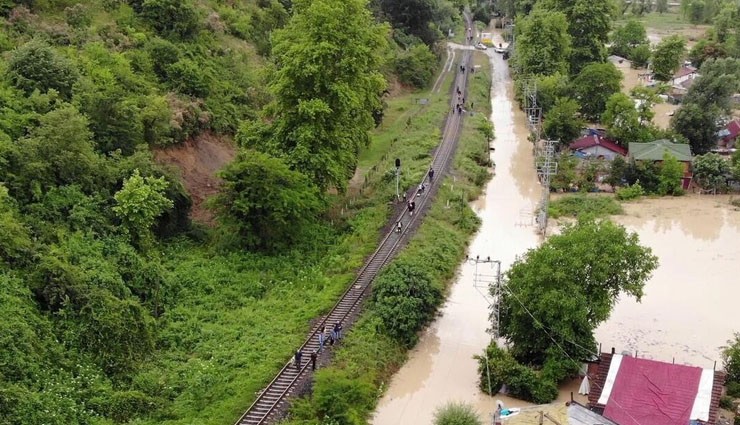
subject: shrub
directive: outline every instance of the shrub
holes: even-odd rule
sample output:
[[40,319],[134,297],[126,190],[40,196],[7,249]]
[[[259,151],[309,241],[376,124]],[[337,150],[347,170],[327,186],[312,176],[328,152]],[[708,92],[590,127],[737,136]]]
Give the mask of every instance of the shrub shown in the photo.
[[399,54],[395,61],[395,66],[396,72],[400,81],[405,84],[411,85],[417,88],[423,88],[430,82],[434,74],[437,64],[437,58],[425,44],[417,44]]
[[313,402],[317,417],[323,419],[323,423],[330,423],[338,425],[357,425],[364,424],[363,413],[372,409],[375,401],[375,390],[370,380],[365,377],[354,378],[349,376],[346,371],[331,368],[322,370],[316,373],[314,387]]
[[193,5],[187,0],[144,0],[141,7],[141,14],[159,34],[165,37],[178,38],[189,38],[195,35],[198,31],[199,19],[197,11]]
[[549,214],[554,218],[565,216],[574,217],[578,217],[586,214],[598,217],[612,215],[621,214],[623,211],[621,207],[612,197],[604,196],[591,196],[583,194],[577,194],[563,197],[552,202],[549,206]]
[[616,194],[616,198],[619,200],[630,200],[638,198],[644,195],[645,193],[639,181],[634,184],[630,186],[622,188],[617,189]]
[[475,409],[472,405],[465,403],[451,402],[437,409],[434,415],[434,425],[483,425]]
[[723,396],[720,398],[720,402],[719,404],[720,408],[727,410],[732,410],[733,408],[733,397],[729,396],[725,395],[727,396]]
[[373,296],[375,313],[381,318],[386,331],[395,339],[406,345],[413,345],[418,339],[417,332],[433,318],[436,308],[442,300],[442,288],[433,283],[429,274],[419,263],[403,262],[398,261],[393,263],[383,271],[374,284]]
[[555,399],[558,393],[556,382],[548,378],[562,375],[561,370],[555,371],[556,367],[551,365],[552,373],[547,375],[539,374],[532,369],[517,362],[510,353],[497,346],[493,341],[486,349],[484,356],[476,356],[479,362],[479,386],[482,391],[488,394],[497,394],[505,383],[509,393],[513,397],[540,404],[548,403]]
[[170,66],[167,73],[170,86],[181,93],[196,97],[202,98],[208,96],[209,92],[209,82],[210,78],[207,72],[203,68],[193,61],[189,59],[182,59]]
[[43,92],[53,89],[60,93],[67,100],[71,95],[72,87],[78,76],[77,71],[67,59],[59,55],[47,44],[41,41],[35,40],[27,43],[13,52],[8,65],[8,74],[12,83],[29,94],[35,90]]
[[87,27],[91,24],[92,20],[89,12],[87,7],[82,4],[78,3],[76,4],[65,8],[64,11],[66,22],[71,26],[75,28],[83,28]]

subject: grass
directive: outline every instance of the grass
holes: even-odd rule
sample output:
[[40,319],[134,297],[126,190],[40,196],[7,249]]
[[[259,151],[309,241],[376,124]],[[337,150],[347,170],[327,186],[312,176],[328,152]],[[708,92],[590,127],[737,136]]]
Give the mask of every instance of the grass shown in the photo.
[[[415,264],[427,271],[434,284],[447,286],[454,278],[458,265],[465,255],[465,250],[470,238],[481,223],[468,204],[478,195],[486,179],[479,179],[481,171],[488,176],[485,165],[479,163],[483,152],[487,155],[488,139],[478,128],[490,113],[490,71],[484,54],[476,53],[476,64],[487,64],[472,76],[467,97],[477,105],[475,115],[466,117],[452,173],[444,179],[431,209],[415,235],[395,261]],[[332,421],[332,413],[324,410],[326,395],[335,384],[336,392],[330,400],[340,404],[351,397],[345,394],[360,394],[359,389],[371,385],[378,395],[383,392],[393,373],[402,365],[407,353],[405,348],[382,331],[383,325],[373,313],[372,303],[335,352],[334,363],[320,371],[314,391],[325,397],[311,397],[302,399],[293,404],[291,419],[285,424],[304,425]],[[378,401],[376,396],[370,400],[354,398],[348,407],[350,412],[344,411],[339,414],[361,421],[368,418]],[[346,386],[338,386],[335,382],[343,382],[337,377],[348,378],[355,386],[355,391],[348,390]]]
[[624,15],[617,24],[624,23],[627,19],[635,18],[643,24],[649,32],[650,30],[659,31],[674,32],[678,33],[684,30],[693,29],[708,28],[707,25],[693,25],[678,12],[670,12],[661,14],[654,12],[639,17],[635,17],[630,14]]
[[[440,129],[448,112],[449,91],[455,72],[447,74],[441,93],[413,92],[389,100],[384,123],[373,135],[371,145],[361,154],[360,167],[364,172],[360,188],[344,197],[337,195],[336,202],[341,207],[335,218],[340,223],[331,229],[327,226],[316,230],[321,242],[312,244],[309,253],[301,247],[273,256],[245,252],[222,255],[216,247],[206,247],[190,241],[177,241],[170,244],[162,254],[169,281],[163,299],[165,313],[159,325],[159,350],[133,378],[134,387],[156,396],[157,410],[136,424],[231,424],[252,402],[256,393],[270,381],[304,339],[312,320],[328,311],[352,279],[367,255],[375,249],[380,229],[385,225],[389,213],[388,202],[395,194],[393,158],[402,158],[402,186],[407,189],[419,181],[429,166],[431,150],[440,140]],[[467,233],[456,231],[449,235],[455,247],[465,247]],[[404,355],[391,346],[373,347],[388,353],[388,357],[399,363]],[[436,207],[430,215],[432,223],[447,218],[449,213]],[[444,188],[439,194],[442,204],[460,195]],[[362,352],[376,342],[358,338],[355,343]],[[424,239],[428,245],[438,237],[438,232],[426,229]],[[475,218],[467,215],[457,221],[469,227]],[[414,101],[421,97],[429,98],[428,105],[422,105]],[[448,264],[454,271],[455,257]],[[471,184],[468,197],[475,193]],[[362,335],[362,323],[357,334]]]
[[621,206],[612,196],[608,196],[591,194],[576,194],[574,195],[566,195],[551,202],[548,211],[552,218],[569,217],[580,217],[584,216],[601,217],[622,214],[623,210]]

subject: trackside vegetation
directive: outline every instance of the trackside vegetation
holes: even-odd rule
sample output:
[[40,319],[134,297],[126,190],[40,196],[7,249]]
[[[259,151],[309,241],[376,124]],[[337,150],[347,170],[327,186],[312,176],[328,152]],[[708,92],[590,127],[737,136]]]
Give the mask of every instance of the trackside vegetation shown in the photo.
[[[392,373],[400,367],[405,359],[406,351],[416,343],[421,329],[432,320],[443,300],[447,287],[464,255],[469,238],[478,228],[479,220],[467,203],[476,198],[487,180],[479,177],[480,169],[487,174],[489,142],[492,136],[491,127],[482,125],[490,113],[490,72],[484,67],[472,75],[468,95],[476,107],[473,115],[465,118],[463,133],[455,158],[455,165],[449,177],[445,178],[429,213],[408,246],[382,271],[373,284],[373,297],[366,310],[335,352],[332,364],[316,373],[311,396],[296,401],[286,424],[305,425],[326,422],[344,425],[365,423]],[[445,106],[430,124],[440,123],[449,109],[445,100]],[[477,54],[476,63],[486,63],[483,55]]]

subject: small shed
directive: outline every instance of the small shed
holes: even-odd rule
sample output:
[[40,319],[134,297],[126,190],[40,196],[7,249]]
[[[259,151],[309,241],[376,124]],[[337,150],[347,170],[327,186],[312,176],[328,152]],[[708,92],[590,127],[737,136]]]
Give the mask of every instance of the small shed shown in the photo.
[[677,86],[681,86],[685,82],[689,80],[693,80],[695,78],[699,76],[696,68],[692,66],[683,66],[673,75],[672,80],[672,85]]
[[627,149],[619,145],[614,141],[606,138],[598,134],[590,134],[573,141],[569,146],[570,149],[575,152],[580,152],[582,157],[601,159],[612,160],[617,156],[621,156],[623,157],[627,155]]
[[661,139],[653,142],[645,143],[629,143],[628,148],[629,158],[634,161],[649,161],[655,163],[662,163],[664,155],[667,152],[684,165],[684,175],[682,179],[682,185],[683,189],[688,189],[693,176],[692,171],[692,156],[689,144],[674,143],[665,139]]

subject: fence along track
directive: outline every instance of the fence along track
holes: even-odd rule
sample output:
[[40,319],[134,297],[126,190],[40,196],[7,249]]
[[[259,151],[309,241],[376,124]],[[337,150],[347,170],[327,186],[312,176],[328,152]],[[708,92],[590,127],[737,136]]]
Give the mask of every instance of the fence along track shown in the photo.
[[[471,52],[466,50],[462,54],[462,62],[466,67],[466,72],[462,73],[455,69],[456,75],[450,105],[452,112],[448,114],[442,140],[433,157],[432,166],[437,172],[437,176],[425,192],[417,197],[418,187],[412,191],[412,199],[418,200],[417,215],[409,216],[406,208],[394,219],[393,224],[400,221],[404,224],[401,234],[395,233],[395,226],[386,234],[375,251],[369,258],[359,272],[357,277],[326,316],[312,330],[301,348],[304,354],[300,370],[289,361],[259,395],[250,407],[237,421],[235,425],[263,425],[275,420],[281,408],[299,381],[311,374],[309,353],[319,348],[318,334],[322,326],[333,327],[334,323],[340,322],[346,330],[353,322],[352,313],[357,309],[367,294],[366,290],[377,275],[381,268],[386,265],[411,233],[415,225],[428,207],[439,188],[439,182],[449,166],[456,147],[462,116],[454,110],[456,104],[455,87],[459,87],[466,93]],[[427,179],[426,173],[422,179]]]

